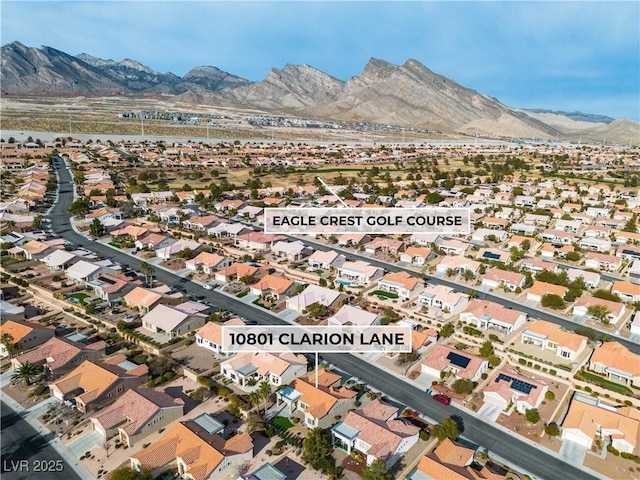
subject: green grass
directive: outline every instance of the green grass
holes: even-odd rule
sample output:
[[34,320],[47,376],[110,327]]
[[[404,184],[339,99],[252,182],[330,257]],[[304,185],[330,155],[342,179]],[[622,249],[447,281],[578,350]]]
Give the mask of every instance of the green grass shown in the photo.
[[85,293],[79,292],[80,293],[75,293],[68,296],[78,299],[78,304],[84,305],[86,304],[84,300],[87,298],[89,298],[89,295]]
[[246,296],[247,294],[248,296],[249,290],[242,292],[236,295],[237,298],[242,298]]
[[372,294],[377,296],[384,297],[392,299],[396,299],[400,297],[397,294],[384,291],[380,290],[376,290],[372,292]]
[[625,386],[608,380],[604,378],[597,375],[586,372],[581,372],[580,375],[584,380],[589,382],[600,386],[604,388],[620,394],[632,395],[633,393],[630,389]]
[[288,418],[281,416],[277,416],[271,421],[274,425],[283,429],[287,429],[292,428],[293,424]]

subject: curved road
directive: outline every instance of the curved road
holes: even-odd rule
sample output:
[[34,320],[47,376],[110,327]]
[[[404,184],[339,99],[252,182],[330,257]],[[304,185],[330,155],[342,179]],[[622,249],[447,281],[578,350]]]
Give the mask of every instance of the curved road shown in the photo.
[[[498,455],[541,479],[557,479],[560,475],[563,480],[588,480],[597,478],[578,467],[574,466],[518,437],[453,406],[446,406],[434,401],[426,393],[395,376],[377,368],[356,356],[347,354],[322,354],[323,359],[332,364],[341,370],[361,379],[374,388],[386,393],[411,408],[439,422],[448,416],[455,415],[461,419],[464,426],[464,437]],[[49,214],[54,233],[77,245],[81,246],[130,268],[139,269],[141,261],[117,250],[97,242],[92,241],[74,231],[71,226],[68,208],[73,201],[73,185],[71,175],[61,159],[54,159],[54,166],[58,173],[59,187],[59,198]],[[285,325],[284,321],[268,312],[246,304],[233,297],[228,296],[215,291],[208,291],[193,282],[161,269],[156,269],[155,277],[161,282],[173,286],[179,286],[186,292],[201,296],[223,309],[265,325]]]

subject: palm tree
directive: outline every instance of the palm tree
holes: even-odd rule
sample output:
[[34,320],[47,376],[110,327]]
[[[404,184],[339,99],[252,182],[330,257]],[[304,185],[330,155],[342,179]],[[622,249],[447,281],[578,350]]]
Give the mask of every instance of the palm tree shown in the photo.
[[155,269],[148,263],[146,262],[142,262],[140,266],[140,269],[145,276],[146,282],[148,286],[152,286],[153,284],[153,277],[155,273]]
[[23,346],[19,343],[14,343],[14,337],[9,333],[3,333],[0,337],[0,342],[5,348],[10,357],[22,350]]
[[264,401],[264,414],[266,417],[267,410],[267,406],[268,400],[272,392],[272,388],[270,383],[266,380],[265,380],[261,382],[259,387],[257,391],[259,392],[260,396]]
[[11,384],[16,385],[22,385],[27,386],[31,384],[39,378],[43,374],[44,368],[42,365],[37,364],[33,364],[27,361],[18,368],[11,376]]

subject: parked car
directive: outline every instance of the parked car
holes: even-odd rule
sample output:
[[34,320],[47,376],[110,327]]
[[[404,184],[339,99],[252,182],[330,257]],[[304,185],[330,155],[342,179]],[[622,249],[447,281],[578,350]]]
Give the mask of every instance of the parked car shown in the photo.
[[434,400],[445,405],[450,405],[451,401],[451,398],[445,395],[441,394],[437,394],[433,396],[433,398]]
[[213,285],[209,284],[204,284],[203,287],[204,289],[209,290],[213,290]]

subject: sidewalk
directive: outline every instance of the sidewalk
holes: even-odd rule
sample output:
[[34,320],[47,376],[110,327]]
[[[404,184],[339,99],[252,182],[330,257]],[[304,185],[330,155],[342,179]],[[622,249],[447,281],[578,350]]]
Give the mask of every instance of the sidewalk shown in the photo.
[[[52,397],[25,409],[17,402],[8,395],[2,393],[2,400],[17,413],[21,414],[22,418],[41,435],[46,438],[52,437],[53,433],[48,428],[38,421],[38,417],[47,411],[50,405],[58,403],[58,400]],[[73,469],[80,478],[90,480],[96,479],[69,450],[58,437],[54,437],[49,443],[57,452],[67,465]],[[0,385],[6,385],[9,381],[11,374],[11,370],[0,375]]]

